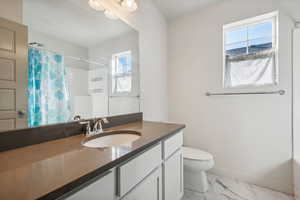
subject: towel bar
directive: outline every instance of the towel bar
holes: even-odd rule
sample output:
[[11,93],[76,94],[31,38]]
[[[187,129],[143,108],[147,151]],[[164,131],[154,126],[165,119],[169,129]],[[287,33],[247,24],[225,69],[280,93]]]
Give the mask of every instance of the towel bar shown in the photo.
[[229,96],[236,95],[255,95],[270,94],[275,94],[284,95],[286,93],[285,90],[279,90],[277,91],[270,91],[254,92],[244,92],[228,93],[214,93],[208,92],[204,95],[209,96],[221,96],[225,95]]

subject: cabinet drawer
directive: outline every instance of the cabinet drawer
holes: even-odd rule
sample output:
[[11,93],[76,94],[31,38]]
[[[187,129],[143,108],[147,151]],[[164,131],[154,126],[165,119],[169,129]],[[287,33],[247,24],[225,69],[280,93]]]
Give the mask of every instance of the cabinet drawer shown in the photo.
[[118,194],[121,198],[124,195],[140,182],[156,168],[160,165],[161,165],[162,160],[162,156],[161,145],[159,142],[159,144],[135,158],[131,160],[127,163],[123,165],[118,168],[119,178],[119,183]]
[[167,159],[169,157],[176,151],[180,148],[182,147],[183,143],[183,132],[181,131],[179,132],[167,139],[163,142],[164,154],[164,159]]

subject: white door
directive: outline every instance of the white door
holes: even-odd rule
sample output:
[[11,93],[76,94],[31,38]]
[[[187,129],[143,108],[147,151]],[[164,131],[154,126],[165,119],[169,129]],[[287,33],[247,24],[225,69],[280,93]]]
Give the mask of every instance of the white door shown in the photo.
[[27,85],[27,57],[28,53],[27,42],[27,27],[23,25],[1,18],[0,19],[0,131],[9,130],[17,128],[23,128],[27,126],[27,119],[26,115],[27,107],[27,99],[26,95]]
[[161,167],[160,167],[152,173],[145,179],[133,189],[130,193],[125,196],[122,200],[162,200],[162,172]]
[[300,198],[300,28],[295,30],[293,35],[294,39],[293,48],[293,55],[294,53],[293,60],[294,58],[293,65],[293,76],[294,76],[293,80],[294,96],[293,94],[294,100],[293,99],[294,106],[294,113],[293,111],[294,116],[293,121],[294,119],[293,127],[294,125],[294,133],[293,137],[294,145],[294,177],[295,195]]
[[115,196],[115,177],[113,172],[109,172],[109,174],[108,174],[96,181],[90,184],[66,199],[69,200],[114,200]]
[[164,200],[179,200],[182,198],[183,194],[183,160],[182,151],[180,148],[178,151],[167,160],[165,161],[164,166],[164,196],[165,196]]

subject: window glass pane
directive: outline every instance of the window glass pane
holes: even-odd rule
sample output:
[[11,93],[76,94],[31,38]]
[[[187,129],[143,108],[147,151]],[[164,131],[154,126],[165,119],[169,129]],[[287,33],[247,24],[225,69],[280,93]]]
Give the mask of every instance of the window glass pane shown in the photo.
[[[243,86],[243,87],[254,86],[275,85],[277,82],[278,73],[276,69],[276,64],[277,51],[273,52],[264,56],[256,56],[251,54],[264,51],[269,50],[277,46],[275,38],[277,37],[276,32],[274,29],[277,25],[275,20],[265,18],[258,21],[254,19],[249,19],[255,23],[249,24],[249,20],[243,21],[238,22],[238,24],[244,24],[244,29],[239,25],[234,28],[234,24],[230,24],[227,26],[231,26],[231,31],[224,31],[224,49],[226,57],[224,64],[224,87],[229,88]],[[239,56],[241,55],[247,55],[245,56]]]
[[127,60],[127,56],[121,56],[117,59],[119,59],[119,63],[122,65],[127,65],[128,64]]
[[118,59],[117,64],[118,62],[117,69],[117,73],[124,73],[128,64],[127,59],[127,57],[125,56],[121,56],[116,59]]
[[249,53],[252,53],[261,51],[269,49],[273,48],[272,47],[272,37],[268,37],[270,38],[263,38],[254,40],[250,40],[249,43]]
[[247,42],[240,42],[242,43],[238,43],[230,45],[226,45],[226,55],[234,56],[239,55],[241,55],[247,53]]
[[133,66],[132,60],[132,56],[130,55],[128,55],[127,60],[128,58],[128,63],[126,71],[127,73],[132,72],[132,64]]
[[225,37],[226,41],[226,44],[234,43],[244,41],[248,40],[247,39],[247,29],[245,28],[241,29],[238,29],[226,32],[225,36],[226,38]]
[[132,59],[130,54],[124,56],[120,56],[116,59],[118,59],[117,64],[118,62],[117,69],[117,73],[128,73],[132,71]]
[[272,36],[273,28],[273,23],[271,21],[263,23],[259,24],[258,24],[251,26],[249,26],[248,31],[250,41],[252,39],[253,39],[261,37]]
[[125,76],[123,77],[116,77],[116,87],[117,91],[115,91],[119,93],[126,92],[131,92],[132,83],[131,78],[131,76]]
[[131,52],[124,52],[113,56],[114,60],[113,64],[114,63],[115,63],[112,68],[112,86],[111,84],[113,94],[122,93],[127,93],[131,92],[132,88],[132,73],[131,75],[132,69],[132,57]]

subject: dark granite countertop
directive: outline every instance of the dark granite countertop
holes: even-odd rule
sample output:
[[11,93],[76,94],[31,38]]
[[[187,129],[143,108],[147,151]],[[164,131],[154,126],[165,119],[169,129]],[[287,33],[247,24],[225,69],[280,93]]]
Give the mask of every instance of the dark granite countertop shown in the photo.
[[13,200],[50,199],[54,199],[59,197],[65,193],[70,191],[79,185],[91,179],[120,164],[126,160],[134,156],[160,141],[184,128],[185,125],[154,122],[141,121],[111,128],[107,130],[125,129],[126,130],[134,130],[141,133],[141,138],[133,142],[132,147],[96,148],[88,148],[81,145],[81,141],[85,138],[84,134],[67,138],[52,141],[0,153],[0,200]]

